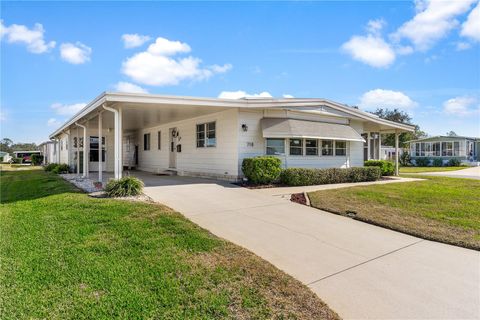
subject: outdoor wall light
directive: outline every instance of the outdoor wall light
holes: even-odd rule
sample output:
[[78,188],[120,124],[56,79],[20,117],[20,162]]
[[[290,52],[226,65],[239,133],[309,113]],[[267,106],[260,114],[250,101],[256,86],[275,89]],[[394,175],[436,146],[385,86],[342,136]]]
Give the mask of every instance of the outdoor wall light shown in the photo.
[[242,126],[241,126],[243,131],[246,132],[248,131],[248,127],[247,124],[242,124]]

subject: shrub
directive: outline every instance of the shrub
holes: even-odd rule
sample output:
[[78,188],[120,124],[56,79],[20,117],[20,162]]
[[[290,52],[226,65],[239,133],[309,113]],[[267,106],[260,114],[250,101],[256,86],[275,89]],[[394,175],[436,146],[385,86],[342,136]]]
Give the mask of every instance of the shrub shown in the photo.
[[430,165],[430,158],[420,157],[415,159],[415,165],[418,167],[426,167]]
[[384,176],[390,176],[394,174],[395,170],[395,168],[393,162],[385,160],[367,160],[369,161],[365,161],[364,166],[369,167],[379,167],[381,170],[381,174]]
[[344,169],[336,168],[316,169],[298,168],[289,168],[282,171],[280,178],[281,182],[286,185],[295,186],[318,185],[322,184],[345,183],[351,182],[374,181],[381,178],[381,169],[378,167],[357,167],[353,168],[348,168]]
[[247,158],[243,159],[242,166],[242,170],[245,177],[251,182],[257,184],[267,184],[278,180],[279,177],[282,170],[281,167],[281,161],[279,158],[271,156],[259,156],[261,157]]
[[448,166],[457,167],[461,165],[461,161],[456,158],[451,158],[448,162],[447,164]]
[[139,179],[135,177],[128,176],[120,179],[116,180],[111,179],[107,184],[105,188],[105,191],[109,197],[118,197],[133,196],[141,194],[144,186],[143,182]]
[[44,168],[45,171],[50,172],[48,171],[52,171],[59,165],[55,163],[51,163],[47,165]]
[[410,154],[406,151],[402,153],[399,158],[399,161],[402,166],[407,166],[411,165],[411,159]]
[[37,154],[32,154],[31,159],[33,165],[40,165],[43,161],[43,157],[44,159],[43,155]]
[[443,165],[443,160],[439,158],[435,158],[434,160],[433,158],[432,165],[434,167],[442,167]]
[[23,162],[23,158],[17,157],[12,157],[10,161],[10,163],[17,164],[22,164]]
[[4,161],[4,157],[2,157],[4,156],[0,157],[0,162],[3,162]]
[[60,174],[64,174],[69,173],[69,168],[68,164],[57,164],[52,170],[53,173]]

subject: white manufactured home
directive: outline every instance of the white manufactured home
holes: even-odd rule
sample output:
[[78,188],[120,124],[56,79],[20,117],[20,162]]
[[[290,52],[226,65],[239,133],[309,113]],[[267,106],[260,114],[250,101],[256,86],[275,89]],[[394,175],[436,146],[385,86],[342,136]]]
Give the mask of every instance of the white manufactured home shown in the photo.
[[133,169],[155,173],[175,172],[179,175],[207,177],[234,181],[242,178],[241,166],[243,158],[264,155],[273,155],[280,158],[284,167],[339,168],[363,166],[364,160],[381,158],[381,133],[395,133],[397,137],[401,132],[414,131],[414,126],[388,121],[366,112],[334,102],[322,99],[299,99],[295,98],[281,99],[266,98],[250,99],[224,99],[118,93],[103,93],[49,136],[55,143],[53,158],[55,162],[69,164],[74,171],[85,176],[97,172],[101,181],[103,171],[114,172],[115,178],[120,178],[124,169]]

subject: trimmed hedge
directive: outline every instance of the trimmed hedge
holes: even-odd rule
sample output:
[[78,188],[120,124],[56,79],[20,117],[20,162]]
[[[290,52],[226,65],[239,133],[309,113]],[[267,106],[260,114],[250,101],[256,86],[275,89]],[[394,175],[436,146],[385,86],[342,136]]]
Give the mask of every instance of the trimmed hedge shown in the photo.
[[243,159],[242,166],[242,170],[245,177],[251,182],[255,184],[266,184],[274,182],[278,180],[282,171],[281,166],[281,161],[279,158],[271,156],[258,156],[260,157],[248,158]]
[[70,168],[69,168],[68,164],[58,164],[52,171],[53,173],[60,174],[64,174],[69,173]]
[[443,160],[439,158],[434,158],[432,162],[432,166],[435,167],[442,167],[443,165]]
[[369,160],[364,162],[364,166],[369,167],[380,167],[382,176],[390,176],[394,174],[395,170],[395,168],[393,162],[385,160]]
[[426,167],[430,165],[430,158],[420,157],[415,159],[415,166],[420,167]]
[[141,194],[144,186],[143,182],[139,179],[131,176],[127,176],[117,180],[110,179],[105,188],[105,191],[109,197],[118,197],[135,196]]
[[343,183],[356,182],[375,181],[381,179],[381,168],[374,166],[376,167],[356,167],[343,169],[339,168],[314,169],[302,168],[289,168],[282,171],[280,178],[281,183],[291,186],[300,186],[315,185],[328,184]]
[[53,171],[53,169],[54,169],[59,165],[55,163],[51,163],[47,165],[44,168],[44,170],[48,172]]
[[40,165],[43,161],[44,158],[43,155],[39,154],[32,154],[31,159],[33,165]]
[[448,162],[447,164],[448,166],[457,167],[461,166],[461,161],[456,158],[451,158]]

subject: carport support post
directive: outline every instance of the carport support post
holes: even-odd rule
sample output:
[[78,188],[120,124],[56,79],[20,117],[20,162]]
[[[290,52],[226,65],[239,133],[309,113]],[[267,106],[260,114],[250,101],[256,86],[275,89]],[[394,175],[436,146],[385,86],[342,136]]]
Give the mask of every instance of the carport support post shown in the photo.
[[120,108],[120,111],[114,108],[108,107],[103,103],[103,108],[108,111],[114,112],[114,175],[115,179],[119,179],[122,177],[121,164],[122,166],[121,155],[122,157],[121,150],[121,145],[122,141],[121,140],[122,136],[121,129],[122,131],[121,124],[121,118],[122,114]]
[[101,182],[102,182],[102,162],[103,158],[102,157],[103,153],[102,136],[102,112],[100,112],[98,116],[98,129],[99,133],[98,134],[98,141],[99,145],[98,150],[99,155],[98,156],[99,160],[98,165],[98,181]]
[[83,173],[82,177],[86,178],[88,176],[87,167],[87,154],[86,150],[87,134],[86,126],[76,123],[76,125],[82,128],[83,128],[84,132],[83,133]]
[[399,176],[399,134],[396,129],[395,132],[395,175],[398,176]]
[[76,151],[77,155],[76,159],[77,163],[77,175],[80,175],[80,170],[79,166],[80,164],[79,153],[80,146],[79,133],[79,128],[77,125],[76,136]]
[[379,133],[378,140],[378,160],[382,160],[381,142],[381,133],[379,130],[378,135]]

